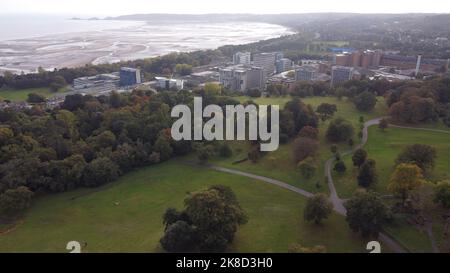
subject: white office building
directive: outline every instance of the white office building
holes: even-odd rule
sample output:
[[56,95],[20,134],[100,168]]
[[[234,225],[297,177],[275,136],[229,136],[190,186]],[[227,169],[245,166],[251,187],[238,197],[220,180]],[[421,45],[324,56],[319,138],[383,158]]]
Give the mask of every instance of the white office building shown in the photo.
[[298,81],[313,81],[316,77],[317,71],[316,67],[309,65],[305,65],[295,70],[295,80]]
[[244,92],[247,90],[256,88],[259,89],[264,89],[266,81],[265,72],[262,68],[253,66],[238,65],[234,66],[228,67],[219,70],[219,81],[222,86],[231,90],[236,91]]
[[249,52],[238,52],[233,55],[233,63],[236,65],[242,64],[245,65],[250,65],[251,63],[251,53]]
[[156,83],[157,88],[168,90],[174,90],[172,89],[180,90],[184,89],[184,80],[178,79],[171,79],[164,77],[155,77],[157,84]]
[[275,66],[277,55],[277,53],[257,53],[253,55],[253,64],[254,66],[263,68],[265,71],[266,76],[269,75],[273,74],[275,71]]

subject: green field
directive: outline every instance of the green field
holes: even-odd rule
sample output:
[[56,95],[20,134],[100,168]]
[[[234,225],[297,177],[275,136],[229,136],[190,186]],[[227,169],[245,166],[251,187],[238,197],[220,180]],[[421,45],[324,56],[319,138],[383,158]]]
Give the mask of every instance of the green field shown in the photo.
[[[377,164],[378,182],[374,188],[377,191],[384,194],[388,194],[387,185],[388,185],[390,176],[394,170],[396,156],[407,146],[413,144],[426,144],[435,148],[437,152],[436,166],[428,179],[432,181],[437,181],[446,179],[450,179],[450,173],[449,169],[450,163],[450,134],[395,128],[388,128],[384,133],[375,126],[374,126],[369,129],[369,139],[364,148],[368,153],[369,157],[375,160]],[[341,197],[350,197],[354,191],[358,188],[356,180],[357,173],[357,169],[352,167],[351,156],[346,156],[345,161],[349,171],[344,175],[336,177],[335,185]]]
[[[53,93],[47,88],[32,88],[28,89],[0,89],[0,98],[16,102],[19,101],[24,101],[28,98],[28,94],[33,93],[39,94],[42,95],[47,98],[54,96],[55,93]],[[67,88],[67,87],[58,91],[58,93],[62,93],[66,92]]]
[[325,245],[330,252],[365,252],[365,244],[360,238],[349,230],[343,217],[334,214],[320,226],[305,223],[302,218],[302,211],[306,200],[297,194],[259,181],[185,165],[174,160],[169,162],[135,171],[123,177],[116,182],[96,189],[84,189],[38,198],[26,215],[23,222],[12,232],[0,235],[0,252],[65,252],[65,246],[68,241],[75,240],[88,243],[86,252],[160,252],[159,239],[163,232],[161,217],[166,208],[171,206],[181,208],[183,200],[187,193],[201,189],[213,184],[222,184],[230,186],[235,192],[243,208],[248,212],[249,222],[239,229],[235,241],[230,250],[234,252],[286,252],[290,243],[299,243],[309,246],[320,244]]
[[[280,146],[278,150],[264,155],[257,164],[252,163],[249,161],[238,164],[231,164],[234,162],[242,159],[246,157],[249,147],[247,143],[237,142],[233,142],[233,157],[226,159],[215,159],[214,163],[225,167],[248,171],[256,174],[274,178],[312,192],[328,192],[328,188],[324,181],[324,164],[332,155],[330,151],[331,143],[326,140],[325,135],[326,130],[330,121],[319,122],[319,138],[320,144],[317,156],[318,168],[314,177],[305,181],[296,169],[296,165],[292,157],[292,142]],[[357,144],[357,134],[360,125],[358,117],[362,116],[367,120],[377,117],[386,115],[387,109],[384,103],[384,99],[379,97],[378,102],[374,110],[368,113],[359,111],[355,108],[352,102],[345,99],[340,100],[333,97],[312,97],[301,99],[304,103],[312,105],[314,109],[322,103],[331,103],[337,105],[338,111],[334,117],[341,117],[348,120],[354,125],[355,131],[354,139]],[[264,104],[279,105],[282,107],[293,98],[289,97],[254,98],[255,103],[262,105]],[[338,145],[341,151],[349,149],[349,146],[345,143]],[[249,97],[238,97],[239,101],[244,102],[249,100]],[[315,186],[319,183],[320,187]]]

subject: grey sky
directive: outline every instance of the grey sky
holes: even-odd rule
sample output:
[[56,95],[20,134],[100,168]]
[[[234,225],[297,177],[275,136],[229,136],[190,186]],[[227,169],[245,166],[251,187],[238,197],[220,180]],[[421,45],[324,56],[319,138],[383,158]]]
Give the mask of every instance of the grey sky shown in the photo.
[[450,13],[450,1],[446,0],[375,0],[370,1],[356,0],[288,0],[281,1],[269,0],[193,0],[124,0],[0,0],[0,13],[46,13],[77,14],[116,15],[136,13],[247,13],[295,13],[318,12],[349,12],[372,13]]

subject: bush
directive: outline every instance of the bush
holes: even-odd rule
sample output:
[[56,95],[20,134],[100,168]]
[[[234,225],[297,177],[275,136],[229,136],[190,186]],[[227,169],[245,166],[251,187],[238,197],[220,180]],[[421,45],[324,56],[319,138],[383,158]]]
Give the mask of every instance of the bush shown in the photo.
[[33,198],[33,192],[26,187],[22,186],[15,189],[10,189],[6,191],[0,195],[0,217],[11,217],[16,215],[21,212],[30,207],[32,196]]
[[334,171],[335,171],[339,173],[345,173],[346,169],[346,167],[345,163],[341,160],[339,161],[337,161],[334,167]]
[[312,178],[315,174],[317,169],[317,165],[314,159],[310,157],[308,157],[308,158],[302,161],[298,164],[298,169],[301,174],[303,178],[308,179]]

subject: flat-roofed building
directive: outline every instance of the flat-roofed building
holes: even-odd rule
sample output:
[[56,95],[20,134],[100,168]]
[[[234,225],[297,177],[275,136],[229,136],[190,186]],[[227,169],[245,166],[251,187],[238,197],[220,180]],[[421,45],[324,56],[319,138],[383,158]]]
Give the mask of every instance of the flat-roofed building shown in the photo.
[[119,86],[120,78],[118,73],[111,73],[109,74],[101,74],[93,76],[76,78],[73,82],[73,90],[78,92],[91,93],[100,93],[117,90]]
[[279,74],[287,71],[292,70],[293,66],[293,62],[289,59],[285,58],[282,58],[276,61],[276,73]]
[[171,79],[164,77],[155,77],[155,78],[157,82],[157,88],[163,89],[166,90],[180,90],[184,89],[184,80],[178,79]]
[[131,68],[127,67],[122,67],[120,70],[120,86],[133,86],[142,83],[142,78],[140,69]]
[[249,52],[238,52],[233,55],[233,63],[236,65],[240,64],[249,65],[251,64],[251,53]]
[[334,66],[332,67],[331,80],[331,86],[335,86],[345,82],[351,80],[353,76],[354,68],[350,67],[338,66]]
[[224,68],[219,70],[219,81],[222,86],[231,90],[236,91],[244,92],[249,89],[253,89],[255,88],[260,89],[264,89],[266,81],[265,72],[262,68],[253,66],[237,65]]
[[270,75],[274,73],[276,68],[275,66],[277,55],[277,53],[257,53],[253,55],[253,65],[256,67],[260,67],[264,69],[266,74],[266,75]]
[[298,81],[312,81],[315,79],[317,71],[316,67],[309,65],[305,65],[295,70],[295,80]]

